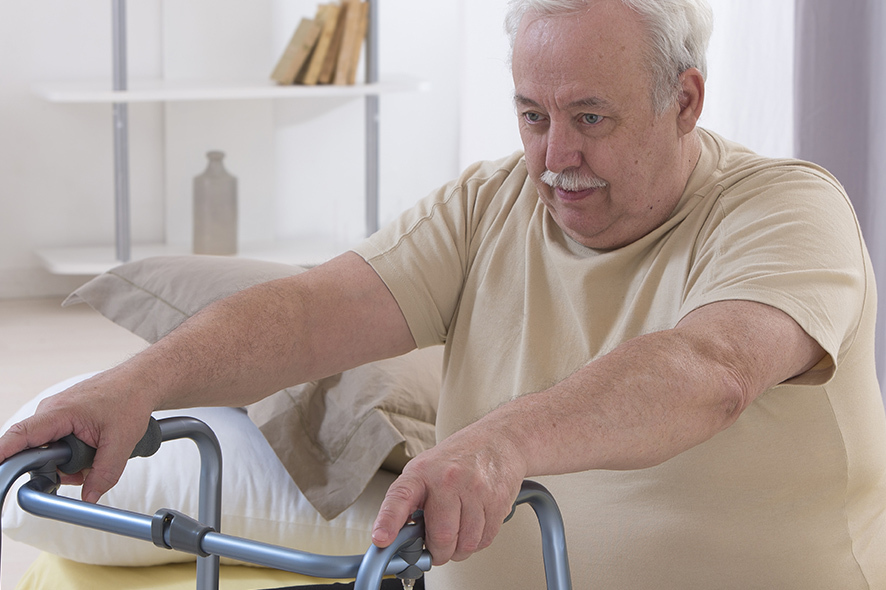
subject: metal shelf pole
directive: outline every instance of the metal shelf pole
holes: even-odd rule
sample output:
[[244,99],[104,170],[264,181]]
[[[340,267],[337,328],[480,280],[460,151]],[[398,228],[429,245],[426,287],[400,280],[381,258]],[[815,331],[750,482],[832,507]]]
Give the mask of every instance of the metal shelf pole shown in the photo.
[[[129,261],[131,257],[129,157],[128,126],[128,104],[115,102],[113,106],[113,121],[115,186],[115,243],[117,260],[124,263]],[[113,91],[126,91],[127,85],[126,0],[112,0],[113,58]]]
[[[379,95],[367,95],[365,99],[366,153],[366,167],[365,212],[366,236],[371,235],[379,229],[379,186],[380,182],[379,173],[380,166],[379,149]],[[379,81],[379,37],[378,0],[369,0],[369,23],[366,39],[366,83],[374,83]]]

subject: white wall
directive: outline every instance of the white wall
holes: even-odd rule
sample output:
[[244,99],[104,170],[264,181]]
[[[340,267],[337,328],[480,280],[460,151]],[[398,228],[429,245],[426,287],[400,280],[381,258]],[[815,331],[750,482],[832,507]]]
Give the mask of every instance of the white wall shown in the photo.
[[[110,105],[51,105],[35,95],[32,88],[44,80],[104,79],[110,88],[111,54],[111,0],[0,1],[0,204],[0,298],[67,293],[86,278],[53,276],[44,271],[33,251],[41,248],[114,243],[112,135]],[[363,100],[271,100],[130,105],[131,190],[133,243],[187,240],[190,235],[190,179],[203,169],[207,149],[225,149],[227,164],[240,180],[241,230],[245,238],[287,238],[307,232],[331,234],[346,241],[361,235],[364,229]],[[430,81],[431,91],[381,97],[381,217],[384,222],[458,172],[460,2],[431,4],[406,0],[380,0],[381,73],[406,73]],[[301,16],[312,16],[319,0],[142,0],[128,3],[129,76],[165,78],[267,76]]]
[[509,53],[508,43],[503,27],[503,18],[506,6],[506,0],[479,2],[466,0],[464,10],[464,27],[460,58],[462,64],[461,79],[462,92],[460,98],[462,131],[460,139],[460,166],[464,167],[478,160],[502,157],[522,148],[513,102],[513,83],[508,61]]
[[[42,80],[110,77],[110,0],[47,0],[39,2],[0,1],[0,194],[0,297],[35,295],[64,291],[77,281],[53,277],[42,271],[33,252],[34,248],[58,245],[79,245],[113,241],[112,133],[108,106],[62,106],[49,104],[33,95],[32,88]],[[133,211],[135,239],[149,240],[162,236],[162,160],[156,148],[160,140],[162,111],[155,105],[139,105],[131,108],[132,134],[140,139],[132,144]],[[132,2],[129,18],[139,24],[131,28],[130,70],[135,75],[149,76],[159,74],[159,14],[154,2]]]
[[794,155],[793,135],[794,0],[708,0],[714,12],[714,29],[708,53],[709,70],[706,86],[706,102],[700,124],[768,156],[789,157]]

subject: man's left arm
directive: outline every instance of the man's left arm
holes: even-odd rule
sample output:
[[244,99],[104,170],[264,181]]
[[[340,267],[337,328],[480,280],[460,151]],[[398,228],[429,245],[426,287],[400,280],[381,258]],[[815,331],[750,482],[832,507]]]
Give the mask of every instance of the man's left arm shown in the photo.
[[767,389],[811,369],[825,357],[825,351],[787,313],[763,304],[747,301],[723,301],[706,305],[687,314],[675,328],[634,338],[549,389],[524,396],[502,406],[414,459],[391,487],[378,515],[372,538],[377,545],[386,546],[414,509],[425,510],[426,542],[436,564],[462,559],[489,545],[509,512],[523,478],[598,469],[637,469],[657,465],[702,442],[734,423],[745,408]]

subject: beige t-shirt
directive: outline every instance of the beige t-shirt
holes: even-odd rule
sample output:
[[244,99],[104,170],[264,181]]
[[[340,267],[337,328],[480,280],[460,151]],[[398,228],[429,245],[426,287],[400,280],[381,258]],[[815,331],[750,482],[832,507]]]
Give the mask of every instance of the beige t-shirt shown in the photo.
[[[520,153],[498,162],[477,164],[456,181],[438,190],[358,248],[398,299],[418,346],[446,343],[446,363],[437,426],[439,440],[511,398],[548,387],[632,337],[672,327],[691,310],[718,300],[739,299],[767,303],[788,313],[827,351],[828,357],[814,369],[761,395],[732,427],[657,467],[630,471],[595,471],[539,478],[554,494],[564,515],[574,588],[836,590],[886,587],[886,423],[874,367],[875,286],[865,247],[851,205],[838,183],[823,170],[804,162],[766,159],[701,129],[702,156],[674,213],[666,223],[638,241],[615,251],[590,250],[565,237],[539,200]],[[530,509],[522,507],[489,548],[462,562],[434,568],[427,576],[430,590],[544,588],[538,528]]]

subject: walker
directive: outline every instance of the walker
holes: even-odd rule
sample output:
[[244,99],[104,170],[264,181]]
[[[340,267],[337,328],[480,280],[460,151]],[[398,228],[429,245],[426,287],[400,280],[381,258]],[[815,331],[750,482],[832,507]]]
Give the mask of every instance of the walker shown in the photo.
[[[355,579],[354,590],[379,590],[383,576],[396,575],[408,590],[431,566],[431,558],[423,543],[424,525],[420,510],[401,530],[393,544],[383,550],[373,545],[363,555],[341,556],[320,555],[227,535],[220,533],[222,459],[218,439],[206,424],[194,418],[177,417],[158,420],[152,418],[146,433],[131,456],[148,457],[156,452],[162,442],[189,437],[197,446],[201,460],[199,484],[199,512],[197,520],[171,509],[161,509],[151,516],[56,496],[59,487],[57,471],[75,473],[91,465],[95,450],[71,435],[41,448],[24,450],[0,464],[0,508],[14,482],[28,471],[32,477],[18,492],[18,505],[31,514],[151,542],[162,548],[186,552],[197,556],[196,586],[198,590],[217,590],[219,583],[219,558],[224,557],[313,577]],[[523,483],[511,514],[518,504],[530,504],[540,523],[546,581],[548,590],[572,590],[562,517],[554,499],[542,485],[528,480]]]

